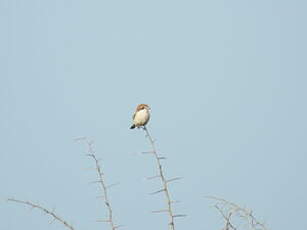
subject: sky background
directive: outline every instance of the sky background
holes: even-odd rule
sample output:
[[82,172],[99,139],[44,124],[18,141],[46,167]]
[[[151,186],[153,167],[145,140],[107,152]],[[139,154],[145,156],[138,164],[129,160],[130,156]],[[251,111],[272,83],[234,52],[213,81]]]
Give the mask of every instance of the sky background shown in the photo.
[[206,194],[219,196],[254,210],[257,217],[266,222],[269,229],[306,230],[307,180],[306,116],[307,82],[306,59],[307,47],[306,12],[307,2],[302,0],[268,0],[248,1],[244,0],[184,1],[144,1],[64,0],[42,1],[0,0],[0,119],[1,152],[0,157],[0,204],[0,230],[31,229],[65,229],[58,223],[48,224],[52,219],[34,210],[4,200],[9,197],[33,201],[53,210],[78,229],[109,229],[105,224],[94,222],[107,214],[102,202],[95,198],[100,192],[97,185],[89,183],[97,178],[94,170],[86,170],[94,165],[93,161],[85,156],[86,145],[74,142],[74,138],[85,136],[95,141],[95,148],[106,176],[107,184],[121,183],[109,190],[116,222],[125,225],[125,229],[167,229],[166,215],[149,213],[164,207],[163,194],[153,196],[147,195],[161,187],[158,180],[147,181],[145,177],[156,175],[156,166],[151,156],[139,154],[150,149],[142,130],[130,130],[132,112],[138,103],[148,103],[152,109],[152,118],[148,126],[160,152],[168,159],[163,163],[167,177],[182,176],[183,180],[173,183],[170,188],[172,196],[182,202],[175,205],[176,213],[189,215],[176,221],[178,230],[191,229],[222,229],[221,217],[211,206],[213,202],[205,198]]

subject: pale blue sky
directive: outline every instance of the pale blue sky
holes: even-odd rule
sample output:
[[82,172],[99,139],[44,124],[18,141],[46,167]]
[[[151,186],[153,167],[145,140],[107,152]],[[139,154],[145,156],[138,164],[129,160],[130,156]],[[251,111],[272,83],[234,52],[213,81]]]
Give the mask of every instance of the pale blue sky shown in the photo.
[[[94,197],[100,193],[97,187],[88,183],[96,178],[93,171],[83,170],[93,165],[92,161],[84,156],[85,146],[74,142],[74,138],[84,136],[94,139],[98,156],[103,159],[103,167],[109,183],[121,182],[110,191],[115,218],[128,229],[167,229],[164,215],[153,215],[150,211],[163,207],[162,195],[148,196],[159,187],[158,181],[145,181],[145,177],[154,175],[156,170],[153,159],[138,153],[150,148],[141,130],[129,130],[133,109],[139,103],[148,103],[152,108],[152,119],[148,127],[157,141],[158,148],[168,159],[165,163],[167,177],[182,176],[183,180],[172,185],[171,191],[174,198],[183,201],[176,206],[176,212],[187,214],[188,218],[177,220],[177,229],[221,229],[220,217],[203,196],[217,195],[253,209],[259,218],[266,221],[269,229],[307,229],[306,218],[307,190],[306,103],[307,1],[266,0],[250,1],[243,0],[187,1],[97,1],[63,0],[43,1],[0,0],[0,23],[2,34],[0,38],[0,128],[1,147],[0,162],[1,199],[12,197],[34,201],[54,210],[79,229],[108,229],[104,224],[94,222],[105,214],[104,205]],[[48,224],[49,218],[36,211],[18,205],[1,202],[0,207],[0,230],[25,229],[64,229],[58,223]]]

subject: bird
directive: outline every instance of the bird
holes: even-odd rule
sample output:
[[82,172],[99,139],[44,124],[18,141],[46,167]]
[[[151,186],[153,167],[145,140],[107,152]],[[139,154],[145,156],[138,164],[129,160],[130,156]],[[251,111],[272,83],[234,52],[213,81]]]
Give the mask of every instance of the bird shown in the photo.
[[143,127],[143,129],[148,122],[150,118],[150,107],[146,104],[140,104],[137,106],[132,118],[133,122],[132,127],[131,125],[130,129],[134,129],[136,127],[138,128]]

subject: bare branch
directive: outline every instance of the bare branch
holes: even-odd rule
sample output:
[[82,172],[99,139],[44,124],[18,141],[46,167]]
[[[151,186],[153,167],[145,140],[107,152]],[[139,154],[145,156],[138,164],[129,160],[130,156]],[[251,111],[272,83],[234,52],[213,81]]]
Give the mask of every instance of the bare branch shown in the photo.
[[169,179],[166,181],[167,183],[171,182],[182,179],[182,177],[177,177],[175,178]]
[[168,158],[164,157],[158,157],[159,160],[166,160]]
[[142,154],[154,154],[154,152],[152,151],[146,151],[142,152]]
[[33,203],[29,201],[18,200],[16,199],[10,198],[6,201],[13,202],[23,204],[28,206],[32,208],[32,209],[36,208],[40,210],[46,214],[54,218],[53,219],[51,222],[51,223],[56,220],[61,223],[67,228],[71,230],[74,230],[73,226],[67,223],[68,222],[64,220],[52,211],[49,210],[37,204]]
[[108,216],[107,220],[99,220],[99,222],[106,222],[110,224],[110,228],[113,230],[117,229],[119,226],[115,225],[113,217],[113,212],[111,204],[109,199],[107,190],[111,187],[116,185],[119,183],[109,185],[107,186],[105,182],[104,174],[101,167],[99,163],[100,159],[97,158],[95,154],[94,145],[94,141],[90,140],[86,138],[82,138],[81,140],[86,142],[88,148],[88,152],[87,156],[88,156],[94,160],[95,164],[95,169],[97,172],[98,176],[98,180],[97,180],[91,183],[99,183],[102,190],[102,194],[103,195],[97,196],[103,200],[108,211]]
[[152,195],[165,191],[165,188],[161,189],[157,191],[150,193],[150,195]]
[[166,208],[169,218],[169,229],[171,230],[175,230],[174,220],[174,216],[175,217],[177,216],[173,214],[172,203],[173,203],[171,199],[168,186],[168,182],[173,181],[171,180],[166,180],[162,167],[161,162],[161,160],[167,159],[164,157],[162,157],[158,155],[155,145],[155,141],[151,136],[147,128],[145,127],[143,128],[146,134],[147,139],[148,138],[152,148],[152,151],[149,152],[153,154],[154,158],[155,157],[159,173],[159,177],[161,178],[162,185],[162,189],[151,194],[155,194],[160,192],[164,192],[166,198],[167,204],[167,210]]
[[148,177],[145,179],[149,180],[156,179],[154,178],[159,178],[160,176],[161,175],[157,175],[155,176]]
[[184,214],[177,214],[173,216],[173,218],[184,217],[188,216]]
[[252,213],[252,211],[245,208],[243,208],[236,204],[232,202],[225,200],[225,199],[213,196],[207,196],[207,198],[214,200],[217,202],[214,206],[219,212],[225,221],[225,225],[224,229],[227,230],[231,229],[236,230],[238,229],[231,221],[232,216],[236,216],[241,218],[245,220],[248,224],[250,228],[250,229],[257,230],[268,230],[264,224],[258,221]]
[[113,211],[108,197],[107,188],[104,182],[103,174],[98,161],[95,155],[93,154],[91,154],[90,157],[95,161],[97,173],[98,173],[99,181],[98,181],[100,184],[103,191],[103,196],[104,202],[108,210],[108,216],[111,229],[114,230],[116,229],[116,227],[113,220]]

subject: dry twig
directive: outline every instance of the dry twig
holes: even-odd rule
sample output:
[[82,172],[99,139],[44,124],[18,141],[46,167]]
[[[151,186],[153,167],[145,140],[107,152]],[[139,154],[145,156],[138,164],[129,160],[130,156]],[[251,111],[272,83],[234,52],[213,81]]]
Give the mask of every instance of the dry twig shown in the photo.
[[172,207],[172,203],[174,203],[171,199],[169,190],[168,185],[169,182],[180,179],[182,178],[176,177],[177,178],[167,180],[165,177],[162,167],[161,162],[161,160],[166,159],[164,158],[159,156],[156,149],[154,141],[146,127],[143,128],[150,142],[152,149],[151,151],[145,153],[150,153],[154,155],[158,167],[159,175],[151,178],[160,177],[161,179],[162,185],[162,189],[150,194],[155,194],[157,193],[164,192],[166,198],[167,204],[167,209],[160,210],[156,211],[153,211],[154,213],[167,212],[169,217],[169,229],[171,230],[175,230],[174,218],[179,217],[183,217],[186,215],[174,215]]
[[88,148],[88,152],[87,156],[91,157],[94,160],[95,164],[95,168],[97,172],[98,176],[98,180],[94,182],[97,183],[99,183],[101,187],[102,191],[102,196],[98,196],[101,198],[102,198],[107,208],[108,212],[108,219],[98,220],[98,222],[106,222],[110,224],[110,228],[113,230],[114,230],[120,227],[120,225],[115,225],[113,216],[113,212],[108,195],[108,188],[109,188],[115,184],[108,186],[106,185],[104,177],[104,174],[97,158],[95,154],[95,151],[93,147],[93,141],[89,141],[85,136],[85,138],[81,138],[77,140],[82,140],[86,142]]
[[219,212],[222,216],[225,221],[225,225],[223,229],[224,230],[231,230],[229,229],[235,230],[239,229],[238,227],[234,225],[232,218],[235,216],[245,220],[248,223],[249,229],[256,230],[268,230],[265,225],[257,220],[253,214],[252,211],[241,207],[238,205],[232,202],[228,201],[224,199],[213,196],[208,196],[207,198],[215,200],[217,202],[214,206]]
[[55,219],[52,222],[55,220],[56,220],[61,223],[67,228],[71,230],[74,230],[73,226],[69,224],[64,220],[52,211],[49,210],[37,204],[27,201],[19,200],[11,198],[9,198],[8,201],[11,202],[20,203],[28,206],[32,208],[36,208],[49,215],[53,217]]

